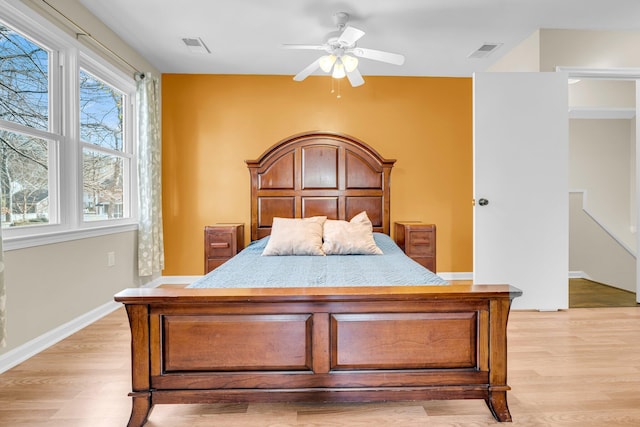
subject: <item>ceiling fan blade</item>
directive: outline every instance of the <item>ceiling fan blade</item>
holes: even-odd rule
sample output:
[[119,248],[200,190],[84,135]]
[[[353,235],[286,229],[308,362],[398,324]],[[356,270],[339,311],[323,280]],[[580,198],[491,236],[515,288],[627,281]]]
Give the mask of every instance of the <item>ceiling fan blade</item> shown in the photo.
[[283,44],[280,46],[284,49],[308,50],[326,50],[326,46],[324,45],[315,45],[295,44]]
[[319,63],[319,59],[317,59],[301,71],[293,78],[296,81],[302,81],[320,67]]
[[343,46],[351,46],[355,44],[357,40],[358,40],[365,35],[365,32],[350,26],[347,26],[344,30],[340,36],[337,41],[339,43]]
[[355,68],[352,72],[346,71],[347,77],[352,87],[355,87],[360,86],[364,84],[364,80],[361,74],[357,68]]
[[368,59],[384,62],[396,65],[402,65],[405,59],[403,55],[371,49],[363,48],[355,48],[350,51],[356,56]]

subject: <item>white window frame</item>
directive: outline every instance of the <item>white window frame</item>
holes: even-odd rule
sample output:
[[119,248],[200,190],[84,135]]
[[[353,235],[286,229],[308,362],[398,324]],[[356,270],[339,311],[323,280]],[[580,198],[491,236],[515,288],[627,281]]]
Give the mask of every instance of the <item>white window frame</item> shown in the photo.
[[[49,90],[50,94],[50,127],[48,132],[33,130],[29,134],[57,142],[50,145],[49,202],[54,207],[50,212],[50,220],[56,223],[2,229],[3,247],[5,251],[128,231],[137,230],[137,160],[135,110],[136,85],[133,75],[128,75],[24,5],[1,0],[0,19],[16,31],[50,50]],[[128,218],[83,222],[82,144],[80,140],[79,101],[79,77],[80,67],[124,93],[128,101],[125,109],[123,141],[130,166],[128,173],[129,184],[125,190],[129,212]],[[9,130],[21,132],[22,128],[3,122],[3,127]]]
[[[80,167],[78,171],[79,179],[79,209],[74,210],[79,216],[78,220],[82,228],[93,228],[103,226],[108,226],[117,222],[128,222],[137,211],[135,208],[137,204],[137,161],[136,144],[134,131],[135,125],[135,97],[136,93],[135,82],[132,77],[128,81],[118,74],[105,72],[104,65],[99,64],[92,58],[81,52],[79,65],[75,75],[78,77],[81,69],[110,85],[124,94],[126,103],[123,120],[124,124],[123,131],[123,151],[116,156],[126,159],[129,165],[123,172],[125,181],[131,184],[123,187],[123,199],[124,211],[128,214],[128,218],[97,221],[84,221],[82,216],[83,196],[82,169],[83,149],[86,148],[111,154],[110,150],[99,147],[92,144],[84,143],[80,138],[80,127],[78,118],[77,136]],[[77,103],[74,112],[79,112],[79,107]]]

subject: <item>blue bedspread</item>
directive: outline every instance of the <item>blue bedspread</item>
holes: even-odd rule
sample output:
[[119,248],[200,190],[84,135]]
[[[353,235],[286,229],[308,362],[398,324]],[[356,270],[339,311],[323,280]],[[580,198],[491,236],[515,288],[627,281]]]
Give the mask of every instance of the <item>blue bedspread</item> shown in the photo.
[[359,286],[428,285],[448,285],[445,280],[420,265],[405,255],[399,247],[386,234],[374,233],[374,239],[385,255],[342,255],[320,256],[260,256],[269,237],[253,242],[237,255],[187,287],[193,288],[243,288],[262,287],[266,288],[283,287]]

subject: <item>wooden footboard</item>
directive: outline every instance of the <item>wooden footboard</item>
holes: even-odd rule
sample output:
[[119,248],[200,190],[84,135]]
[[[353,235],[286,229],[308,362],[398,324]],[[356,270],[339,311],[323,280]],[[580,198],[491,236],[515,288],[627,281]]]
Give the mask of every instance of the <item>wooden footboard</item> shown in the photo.
[[129,318],[132,337],[132,390],[133,406],[129,426],[143,426],[154,404],[181,403],[305,401],[310,402],[353,402],[444,399],[484,399],[495,418],[500,421],[511,421],[506,398],[507,362],[506,329],[511,300],[522,293],[509,285],[333,288],[243,289],[127,289],[116,295],[115,300],[125,304]]

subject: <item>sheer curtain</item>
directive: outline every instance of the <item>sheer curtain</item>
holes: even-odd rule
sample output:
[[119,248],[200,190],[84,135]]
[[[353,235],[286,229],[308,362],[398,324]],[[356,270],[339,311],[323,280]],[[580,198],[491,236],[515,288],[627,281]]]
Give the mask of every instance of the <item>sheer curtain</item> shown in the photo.
[[159,107],[159,80],[149,73],[136,73],[137,89],[138,152],[139,221],[138,228],[138,272],[140,276],[150,276],[163,270],[164,264],[163,230],[162,219],[161,154],[160,124]]

